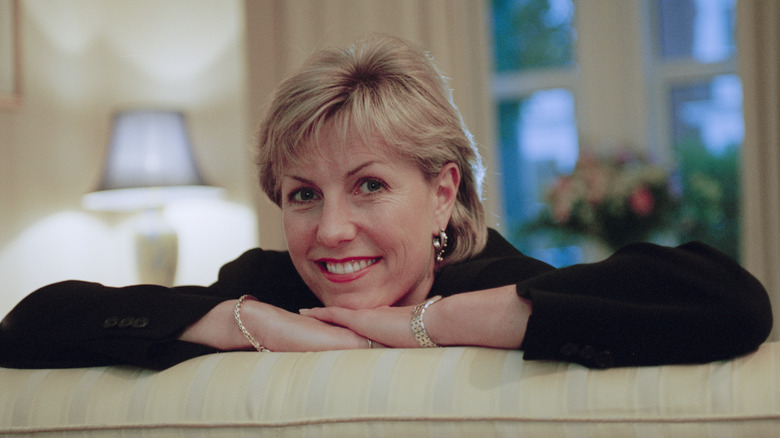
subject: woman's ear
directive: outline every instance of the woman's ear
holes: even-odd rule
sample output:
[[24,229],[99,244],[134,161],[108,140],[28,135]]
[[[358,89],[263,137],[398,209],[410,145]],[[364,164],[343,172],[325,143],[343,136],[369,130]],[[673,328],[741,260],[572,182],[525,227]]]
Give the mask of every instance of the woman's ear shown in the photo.
[[[434,182],[435,198],[436,202],[435,211],[435,219],[440,229],[444,229],[448,223],[457,198],[461,176],[459,167],[453,162],[448,162],[442,169]],[[440,230],[434,230],[435,234]]]

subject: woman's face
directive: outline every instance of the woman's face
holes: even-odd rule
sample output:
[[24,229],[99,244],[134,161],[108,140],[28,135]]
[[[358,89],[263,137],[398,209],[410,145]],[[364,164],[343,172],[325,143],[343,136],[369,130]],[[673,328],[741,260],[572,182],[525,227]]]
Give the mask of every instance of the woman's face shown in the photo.
[[448,164],[438,177],[429,183],[414,164],[393,154],[380,139],[367,146],[356,136],[349,136],[345,144],[341,144],[338,136],[326,133],[320,146],[309,148],[312,152],[302,160],[285,165],[282,174],[281,191],[284,228],[289,251],[296,269],[318,298],[327,306],[339,306],[353,309],[415,304],[425,299],[433,282],[434,265],[433,236],[446,226],[457,191],[459,172],[454,164]]

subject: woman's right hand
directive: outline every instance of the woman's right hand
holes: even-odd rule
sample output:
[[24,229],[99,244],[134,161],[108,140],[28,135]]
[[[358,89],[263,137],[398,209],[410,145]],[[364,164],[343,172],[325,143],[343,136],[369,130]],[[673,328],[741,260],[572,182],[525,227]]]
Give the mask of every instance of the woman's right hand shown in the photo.
[[[263,346],[272,351],[316,351],[366,348],[368,340],[346,328],[336,326],[264,303],[252,300],[245,300],[242,305],[240,315],[242,322],[251,335]],[[253,349],[251,345],[241,332],[234,319],[234,310],[237,300],[229,300],[219,304],[181,334],[179,340],[210,346],[224,351]]]

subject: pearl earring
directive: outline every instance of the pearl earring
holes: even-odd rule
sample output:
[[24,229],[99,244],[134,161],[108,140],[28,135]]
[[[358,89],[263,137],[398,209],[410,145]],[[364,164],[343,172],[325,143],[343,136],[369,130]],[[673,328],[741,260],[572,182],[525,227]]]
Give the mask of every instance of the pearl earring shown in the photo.
[[433,236],[433,246],[435,250],[436,262],[441,264],[444,260],[443,254],[447,245],[448,238],[444,230],[440,228],[439,235]]

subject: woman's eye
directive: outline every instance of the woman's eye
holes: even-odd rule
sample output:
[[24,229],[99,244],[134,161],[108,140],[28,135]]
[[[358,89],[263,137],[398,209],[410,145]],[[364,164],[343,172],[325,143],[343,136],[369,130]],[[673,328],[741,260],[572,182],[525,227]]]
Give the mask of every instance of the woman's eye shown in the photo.
[[359,187],[360,192],[367,194],[373,193],[378,191],[384,188],[385,186],[383,182],[379,180],[373,179],[367,179],[362,182]]
[[297,203],[304,203],[312,201],[317,199],[317,194],[313,189],[309,188],[301,188],[291,193],[289,197],[290,201]]

